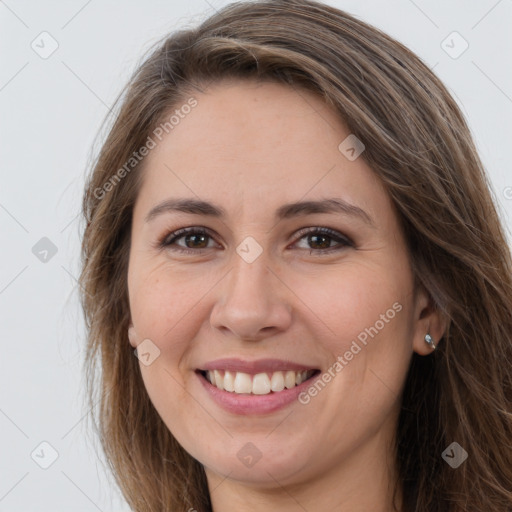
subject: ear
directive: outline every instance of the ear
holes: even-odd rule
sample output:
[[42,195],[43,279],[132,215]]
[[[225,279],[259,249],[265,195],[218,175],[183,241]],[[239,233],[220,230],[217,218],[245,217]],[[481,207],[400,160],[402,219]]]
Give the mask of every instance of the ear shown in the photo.
[[130,322],[129,328],[128,331],[128,337],[130,345],[134,348],[138,347],[137,346],[137,335],[134,328],[133,324]]
[[414,327],[413,350],[420,355],[428,355],[432,353],[433,349],[425,341],[425,335],[430,334],[436,347],[446,332],[448,322],[445,316],[439,311],[430,295],[423,285],[419,284],[415,294]]

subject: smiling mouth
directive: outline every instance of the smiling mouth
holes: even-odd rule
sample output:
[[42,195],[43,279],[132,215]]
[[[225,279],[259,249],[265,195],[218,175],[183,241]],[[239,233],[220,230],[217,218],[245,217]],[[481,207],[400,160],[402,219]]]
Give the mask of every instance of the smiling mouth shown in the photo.
[[278,393],[284,390],[293,388],[314,377],[320,373],[319,369],[296,371],[290,370],[258,373],[253,375],[247,373],[222,370],[196,370],[205,380],[218,389],[229,392],[239,394],[266,395],[274,393]]

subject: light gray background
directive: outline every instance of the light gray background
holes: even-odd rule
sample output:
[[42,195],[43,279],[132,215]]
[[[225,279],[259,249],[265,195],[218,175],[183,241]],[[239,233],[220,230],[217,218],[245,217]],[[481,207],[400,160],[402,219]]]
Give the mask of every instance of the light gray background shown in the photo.
[[[84,176],[95,135],[113,100],[150,45],[169,31],[197,22],[229,2],[209,0],[160,0],[115,2],[111,0],[36,1],[0,0],[0,173],[0,220],[1,232],[0,301],[2,355],[0,373],[0,511],[128,511],[97,455],[82,397],[83,326],[78,301],[76,280],[79,270],[79,212]],[[447,85],[464,111],[490,176],[507,227],[512,225],[512,178],[511,174],[512,112],[512,0],[414,0],[370,1],[352,0],[332,0],[328,2],[383,29],[419,54]],[[32,253],[32,248],[42,237],[48,237],[59,251],[44,263]],[[32,43],[48,50],[51,42],[39,33],[46,31],[58,42],[58,49],[45,60],[31,48]],[[463,42],[458,36],[446,37],[456,30],[470,45],[456,60],[446,53],[442,45],[453,54],[461,51]],[[51,449],[39,445],[46,440],[58,453],[58,459],[46,470],[37,465],[51,462]]]

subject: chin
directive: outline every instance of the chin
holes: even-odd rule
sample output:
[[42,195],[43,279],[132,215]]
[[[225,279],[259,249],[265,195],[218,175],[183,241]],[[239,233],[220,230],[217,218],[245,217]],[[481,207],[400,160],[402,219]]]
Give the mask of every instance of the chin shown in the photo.
[[[226,478],[262,488],[274,488],[277,481],[281,486],[300,482],[308,478],[308,463],[310,446],[306,449],[295,447],[287,446],[286,451],[277,447],[263,438],[266,434],[262,436],[261,442],[231,442],[229,447],[226,451],[222,450],[212,454],[211,450],[203,457],[196,457],[203,465],[206,471],[213,473],[222,479]],[[233,445],[237,446],[233,450]]]

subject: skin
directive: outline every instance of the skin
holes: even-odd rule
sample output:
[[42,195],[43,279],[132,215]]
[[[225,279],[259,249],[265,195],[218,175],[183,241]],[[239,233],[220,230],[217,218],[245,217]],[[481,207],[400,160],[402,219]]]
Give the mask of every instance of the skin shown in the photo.
[[[133,347],[149,338],[161,352],[150,366],[140,365],[145,387],[163,421],[184,448],[204,465],[215,512],[288,510],[393,511],[391,498],[396,476],[392,449],[404,380],[413,351],[426,356],[432,351],[423,340],[427,331],[438,341],[446,329],[424,289],[414,287],[408,252],[389,195],[362,157],[350,162],[337,148],[350,133],[337,114],[312,93],[278,84],[243,81],[222,81],[195,95],[198,105],[145,157],[143,181],[134,208],[128,278],[132,325],[128,340]],[[271,414],[248,417],[227,412],[209,398],[194,371],[206,362],[223,357],[288,359],[327,371],[364,329],[374,325],[396,302],[402,308],[307,405],[296,402]],[[286,202],[339,197],[364,210],[372,218],[373,226],[354,216],[337,213],[316,213],[275,221],[274,211]],[[202,199],[222,206],[228,214],[224,219],[189,213],[166,212],[146,222],[146,215],[155,205],[170,197]],[[179,228],[205,226],[212,235],[202,240],[181,238],[172,246],[158,249],[158,241]],[[354,246],[344,245],[331,237],[316,243],[299,229],[328,227],[353,240]],[[264,251],[250,264],[235,249],[248,235],[254,238]],[[236,454],[249,441],[261,452],[261,459],[250,468],[242,464]],[[314,252],[324,247],[339,248],[323,255]],[[172,249],[178,245],[196,253],[184,254]]]

